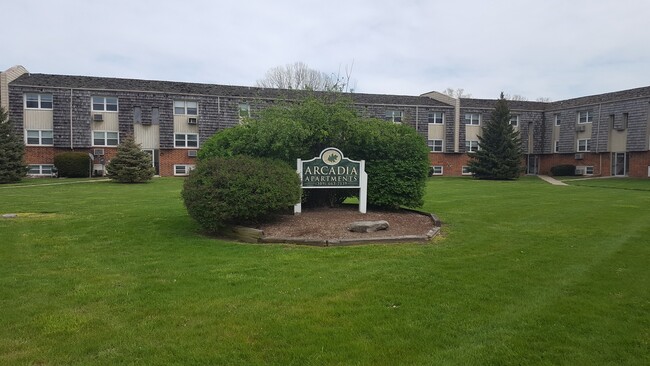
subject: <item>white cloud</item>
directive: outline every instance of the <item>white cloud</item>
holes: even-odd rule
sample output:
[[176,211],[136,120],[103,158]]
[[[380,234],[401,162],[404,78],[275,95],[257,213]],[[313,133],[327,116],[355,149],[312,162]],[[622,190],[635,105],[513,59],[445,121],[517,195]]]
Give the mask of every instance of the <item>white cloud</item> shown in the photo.
[[271,67],[302,61],[321,71],[335,73],[354,62],[352,76],[359,92],[415,95],[448,87],[462,87],[475,97],[494,98],[501,92],[524,95],[531,99],[541,96],[559,99],[648,85],[650,78],[650,49],[646,45],[650,35],[646,25],[650,3],[644,0],[594,1],[430,1],[209,1],[136,1],[114,0],[109,2],[49,1],[11,2],[4,6],[6,34],[1,69],[20,63],[33,72],[124,77],[245,85],[252,85]]

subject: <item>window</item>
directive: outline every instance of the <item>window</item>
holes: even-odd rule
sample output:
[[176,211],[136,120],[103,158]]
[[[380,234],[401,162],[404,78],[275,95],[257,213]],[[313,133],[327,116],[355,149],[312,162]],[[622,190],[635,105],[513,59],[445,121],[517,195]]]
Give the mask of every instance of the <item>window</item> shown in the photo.
[[430,167],[429,176],[442,175],[443,175],[443,166],[432,166]]
[[179,115],[191,115],[195,116],[198,115],[198,104],[197,102],[189,101],[174,101],[174,114]]
[[119,133],[114,131],[93,131],[93,146],[117,146],[119,143]]
[[53,130],[26,130],[26,145],[53,145]]
[[559,114],[555,114],[554,117],[554,122],[555,126],[560,126],[561,122],[560,116]]
[[180,147],[197,148],[198,146],[198,134],[175,134],[174,143],[174,147]]
[[518,115],[512,115],[509,122],[513,127],[518,127]]
[[250,117],[250,105],[248,104],[239,104],[239,118]]
[[174,175],[177,176],[185,176],[189,175],[189,172],[195,168],[195,165],[174,165]]
[[430,112],[428,115],[428,123],[440,124],[444,124],[444,113],[442,112]]
[[28,166],[28,175],[44,175],[51,176],[52,174],[52,170],[54,166],[51,164],[34,164]]
[[622,128],[625,129],[629,128],[628,127],[629,113],[623,113],[623,124]]
[[477,140],[469,140],[465,142],[466,152],[475,152],[479,150],[479,145]]
[[118,112],[118,98],[114,97],[92,97],[92,111],[101,111]]
[[439,139],[434,139],[436,140],[428,140],[428,145],[431,149],[432,152],[443,152],[443,140]]
[[387,121],[390,121],[396,123],[401,123],[403,119],[403,111],[389,110],[385,112],[385,118],[383,118]]
[[155,125],[159,125],[160,116],[160,112],[158,107],[153,107],[152,110],[152,124]]
[[467,113],[466,115],[465,113],[465,118],[466,124],[473,125],[480,125],[480,116],[482,116],[478,113]]
[[593,121],[593,116],[590,112],[586,111],[581,111],[583,112],[578,112],[578,123],[582,124],[587,123],[592,123]]
[[142,111],[141,107],[137,106],[135,107],[134,108],[134,113],[133,111],[134,117],[134,123],[142,123]]
[[586,152],[590,151],[590,139],[579,139],[577,142],[578,147],[577,151],[580,152]]
[[25,95],[25,108],[30,109],[53,109],[53,96],[50,94],[41,94],[29,93]]
[[555,140],[554,143],[554,152],[557,153],[559,152],[559,140]]
[[593,175],[594,173],[594,167],[592,166],[586,166],[585,169],[585,175]]
[[472,174],[469,168],[469,166],[462,166],[462,175],[470,175]]

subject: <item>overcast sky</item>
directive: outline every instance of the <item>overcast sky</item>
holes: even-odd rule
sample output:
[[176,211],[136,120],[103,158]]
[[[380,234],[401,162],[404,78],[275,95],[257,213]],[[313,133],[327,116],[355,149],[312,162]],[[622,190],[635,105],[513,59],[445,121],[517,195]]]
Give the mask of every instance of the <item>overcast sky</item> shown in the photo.
[[531,101],[541,96],[557,100],[650,85],[650,0],[512,0],[426,1],[346,0],[291,1],[285,0],[252,1],[138,0],[84,1],[50,0],[1,1],[0,6],[3,29],[1,34],[0,67],[2,71],[18,63],[35,73],[105,76],[253,86],[270,68],[300,61],[317,70],[335,74],[353,66],[351,74],[356,92],[417,95],[434,90],[443,91],[446,87],[463,88],[475,98],[497,98],[500,91],[525,96]]

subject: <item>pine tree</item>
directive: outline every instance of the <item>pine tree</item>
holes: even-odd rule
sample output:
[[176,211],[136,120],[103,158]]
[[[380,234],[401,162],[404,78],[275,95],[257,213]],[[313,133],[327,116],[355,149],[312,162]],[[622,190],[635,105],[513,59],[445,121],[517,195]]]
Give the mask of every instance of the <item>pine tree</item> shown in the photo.
[[139,146],[131,135],[122,140],[118,148],[116,156],[111,159],[107,166],[107,176],[111,179],[123,183],[141,183],[150,180],[156,172],[151,163],[151,156],[145,152],[141,150]]
[[14,183],[19,182],[26,173],[26,168],[23,163],[24,149],[24,144],[16,134],[11,122],[8,119],[6,111],[0,106],[0,183]]
[[482,131],[482,136],[479,136],[479,149],[477,152],[470,154],[469,169],[477,179],[492,179],[499,180],[516,179],[519,177],[522,161],[522,156],[521,141],[518,134],[510,123],[511,116],[507,101],[502,92],[490,117]]

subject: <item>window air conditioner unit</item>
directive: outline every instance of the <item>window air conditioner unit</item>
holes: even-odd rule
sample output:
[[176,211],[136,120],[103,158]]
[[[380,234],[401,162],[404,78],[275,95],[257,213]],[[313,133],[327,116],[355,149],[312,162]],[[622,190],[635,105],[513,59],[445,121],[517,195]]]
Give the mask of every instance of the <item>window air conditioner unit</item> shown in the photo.
[[94,149],[93,154],[93,155],[98,156],[103,156],[104,154],[104,149]]
[[102,122],[103,120],[103,115],[101,114],[93,114],[93,121],[96,122]]
[[575,155],[575,159],[578,160],[582,160],[584,158],[584,154],[582,153],[576,153]]
[[584,132],[585,130],[585,126],[583,125],[579,125],[578,127],[577,125],[576,131],[579,132]]
[[195,125],[197,124],[197,118],[195,117],[189,117],[188,120],[188,124]]
[[189,158],[190,157],[196,157],[197,155],[197,150],[188,150],[187,154]]
[[626,129],[622,126],[618,126],[614,128],[616,131],[623,131]]
[[584,175],[584,173],[583,169],[576,169],[575,171],[575,175],[578,176]]

